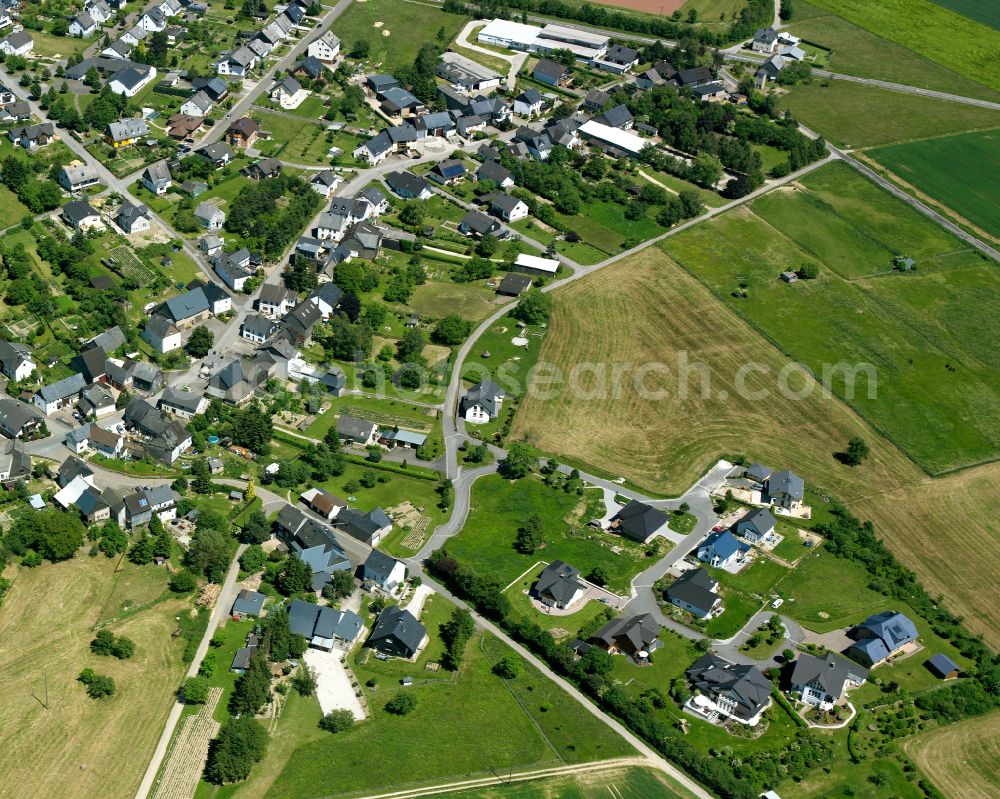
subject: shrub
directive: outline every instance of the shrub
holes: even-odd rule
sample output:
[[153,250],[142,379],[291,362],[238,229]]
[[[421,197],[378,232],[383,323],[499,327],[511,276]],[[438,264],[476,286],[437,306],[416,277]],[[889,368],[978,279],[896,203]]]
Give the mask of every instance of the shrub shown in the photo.
[[417,700],[412,694],[400,692],[387,702],[385,706],[385,710],[390,713],[401,716],[410,714],[416,708]]
[[203,677],[191,677],[186,680],[183,685],[181,691],[181,697],[186,704],[204,704],[208,698],[210,687],[209,681]]
[[349,729],[353,724],[355,719],[351,711],[344,709],[334,710],[322,717],[319,722],[319,727],[322,729],[332,733],[337,733]]

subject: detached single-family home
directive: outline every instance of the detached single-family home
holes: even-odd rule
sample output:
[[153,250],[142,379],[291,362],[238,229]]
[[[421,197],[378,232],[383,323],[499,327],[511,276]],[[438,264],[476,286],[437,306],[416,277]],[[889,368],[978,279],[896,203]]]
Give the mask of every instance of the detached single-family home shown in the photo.
[[30,349],[25,345],[19,343],[0,340],[0,372],[10,380],[15,381],[23,380],[32,374],[37,367],[32,357]]
[[142,183],[145,188],[155,195],[160,196],[165,195],[172,185],[172,177],[166,162],[160,161],[147,167],[143,172],[141,178]]
[[149,129],[145,120],[137,118],[129,118],[110,123],[105,134],[105,140],[115,149],[132,145],[143,138],[149,136]]
[[94,383],[83,390],[80,395],[79,408],[85,416],[93,416],[96,420],[115,412],[115,398],[109,390],[99,383]]
[[6,398],[0,398],[0,433],[9,438],[22,438],[33,433],[39,427],[40,419],[36,412],[27,404]]
[[708,653],[699,658],[686,672],[689,681],[696,692],[685,704],[685,709],[712,721],[722,718],[735,720],[752,727],[758,724],[764,710],[771,705],[771,682],[754,666],[734,664],[716,655]]
[[375,585],[390,593],[406,579],[406,568],[403,563],[378,550],[373,550],[362,566],[362,580],[367,585]]
[[527,217],[529,213],[529,209],[526,203],[518,198],[508,194],[500,193],[493,196],[490,203],[490,212],[508,223],[511,223]]
[[303,91],[301,84],[293,77],[286,76],[274,84],[269,91],[269,96],[272,101],[278,103],[280,107],[287,109],[295,108],[300,104],[303,98],[298,95]]
[[289,606],[289,626],[292,633],[305,637],[311,647],[325,651],[332,651],[335,646],[348,650],[357,640],[363,629],[363,620],[350,610],[343,611],[330,606],[321,606],[295,599]]
[[327,199],[333,195],[336,189],[343,181],[339,175],[331,170],[323,170],[316,173],[311,177],[309,182],[312,189]]
[[230,613],[231,617],[236,620],[242,620],[249,617],[259,617],[264,605],[265,595],[259,592],[248,589],[241,589],[237,597],[232,606]]
[[227,130],[226,135],[227,141],[233,146],[244,148],[252,146],[257,140],[259,133],[259,126],[258,122],[250,117],[243,117],[233,122]]
[[726,100],[730,96],[723,83],[719,81],[715,81],[697,86],[692,89],[692,94],[694,98],[704,102],[710,102]]
[[179,108],[179,112],[185,114],[195,117],[205,117],[210,113],[213,107],[213,101],[206,92],[199,90],[186,100]]
[[73,164],[62,167],[59,173],[59,182],[68,192],[78,192],[99,184],[100,179],[95,168],[78,162]]
[[222,55],[216,63],[217,74],[240,78],[244,78],[257,64],[258,56],[246,46],[241,46],[236,49]]
[[634,117],[624,104],[618,104],[594,118],[598,123],[621,130],[631,130],[634,125]]
[[374,444],[377,438],[378,428],[375,422],[343,414],[337,419],[336,430],[341,440],[349,444],[355,444],[362,447],[366,447]]
[[823,658],[806,653],[799,653],[790,677],[790,690],[800,695],[802,702],[827,710],[841,700],[850,688],[860,686],[867,680],[869,671],[853,661],[829,651]]
[[356,539],[373,547],[377,546],[383,537],[392,530],[392,522],[382,508],[376,508],[366,514],[349,508],[344,508],[338,514],[334,521],[336,529],[342,531]]
[[702,568],[686,571],[667,588],[666,595],[669,601],[676,606],[701,619],[708,619],[722,611],[722,600],[718,593],[719,584]]
[[645,663],[649,661],[649,655],[663,646],[658,638],[661,628],[652,615],[647,613],[630,617],[614,618],[596,631],[588,640],[590,644],[602,648],[610,654],[624,654],[638,663]]
[[869,668],[873,668],[901,651],[909,644],[917,640],[919,633],[913,621],[899,611],[885,611],[871,616],[848,632],[848,636],[855,642],[846,651],[847,656]]
[[55,383],[42,386],[33,397],[34,404],[47,416],[68,405],[74,404],[77,398],[86,385],[86,380],[82,374],[76,373]]
[[104,230],[105,226],[98,211],[84,201],[71,201],[62,208],[61,215],[65,222],[76,230],[86,231],[92,229]]
[[776,520],[768,508],[757,508],[746,513],[732,528],[735,534],[749,542],[756,544],[773,534],[776,524]]
[[532,73],[532,78],[536,81],[551,86],[566,86],[571,82],[572,74],[570,70],[562,64],[547,58],[540,58],[536,64]]
[[209,231],[218,231],[222,229],[227,215],[216,205],[206,202],[201,202],[194,211],[195,218]]
[[218,169],[228,165],[233,156],[233,152],[230,146],[224,142],[217,142],[201,148],[195,151],[196,154],[207,159]]
[[483,424],[499,417],[505,396],[503,389],[491,380],[486,378],[469,389],[459,402],[459,413],[465,421],[474,424]]
[[633,500],[619,510],[610,521],[608,529],[640,543],[646,543],[659,533],[666,532],[668,517],[666,513],[638,500]]
[[337,36],[331,31],[327,31],[321,36],[310,43],[307,47],[307,56],[315,58],[324,63],[333,63],[339,55],[341,47],[341,42]]
[[365,645],[386,655],[409,659],[414,657],[425,644],[428,638],[426,629],[409,611],[397,606],[389,606],[379,615],[371,634]]
[[258,298],[258,310],[264,315],[276,317],[282,317],[292,309],[297,302],[297,296],[295,292],[279,284],[264,283],[261,288]]
[[793,472],[785,470],[770,475],[764,484],[764,491],[770,503],[786,510],[793,512],[802,508],[804,503],[804,482],[802,478]]
[[168,317],[158,314],[153,314],[147,321],[145,327],[140,336],[145,341],[151,345],[157,352],[164,354],[179,349],[182,344],[181,331]]
[[107,84],[113,93],[129,97],[133,97],[147,85],[155,79],[157,72],[155,67],[147,65],[134,65],[122,70],[114,75]]
[[97,22],[86,9],[72,18],[69,23],[68,30],[70,36],[81,38],[88,38],[100,29]]
[[528,118],[535,117],[541,114],[543,99],[539,91],[533,88],[529,88],[516,96],[513,102],[513,114]]
[[8,130],[7,134],[10,141],[31,152],[50,143],[57,138],[54,127],[51,122],[23,126],[15,126]]
[[477,171],[475,175],[477,181],[493,181],[500,189],[507,189],[512,187],[515,183],[511,172],[496,161],[489,160],[483,163]]
[[610,47],[605,55],[595,63],[602,69],[619,74],[624,74],[639,64],[639,52],[632,48],[617,44]]
[[729,530],[710,534],[697,549],[697,558],[701,561],[717,568],[725,568],[741,561],[749,550],[749,546],[740,542]]
[[773,53],[779,42],[779,34],[773,27],[757,29],[752,40],[751,47],[753,51],[768,54]]
[[150,229],[151,224],[146,207],[141,205],[137,206],[127,202],[124,202],[115,217],[115,224],[127,235],[145,231]]
[[498,295],[508,297],[518,297],[530,288],[533,282],[530,276],[513,272],[508,272],[503,278],[498,286],[496,291]]
[[586,585],[579,580],[580,574],[579,570],[560,560],[556,560],[545,567],[532,589],[533,596],[546,605],[562,609],[570,607],[584,596],[587,590]]
[[458,231],[464,235],[479,238],[489,235],[494,236],[503,230],[502,225],[494,219],[478,211],[469,211],[462,219],[459,224]]
[[598,89],[591,89],[586,95],[581,106],[581,109],[592,112],[601,112],[611,102],[611,98],[609,94]]
[[12,33],[0,42],[0,51],[8,55],[25,56],[33,50],[33,39],[27,31],[23,30]]

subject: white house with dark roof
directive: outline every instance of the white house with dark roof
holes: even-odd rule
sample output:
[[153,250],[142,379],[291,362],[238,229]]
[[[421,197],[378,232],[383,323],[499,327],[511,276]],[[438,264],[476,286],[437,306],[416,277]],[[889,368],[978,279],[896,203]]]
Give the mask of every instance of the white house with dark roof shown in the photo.
[[36,370],[37,366],[32,357],[30,349],[25,345],[19,343],[0,340],[0,371],[10,380],[17,381],[24,380]]
[[719,583],[701,568],[686,571],[666,589],[666,597],[673,604],[701,619],[710,619],[724,611],[722,600],[718,593]]
[[201,224],[205,228],[210,231],[216,232],[222,229],[226,219],[224,211],[216,205],[208,202],[203,202],[198,205],[194,211],[194,216]]
[[69,192],[78,192],[99,184],[100,178],[95,168],[88,165],[77,162],[63,167],[59,173],[59,183]]
[[195,117],[203,117],[208,115],[211,111],[213,107],[213,101],[205,91],[199,90],[189,97],[179,108],[179,112],[185,114]]
[[33,397],[34,404],[47,416],[68,405],[74,404],[81,391],[86,387],[86,381],[82,374],[77,373],[61,380],[41,387]]
[[129,97],[134,96],[156,78],[157,72],[155,67],[148,65],[134,65],[120,71],[111,78],[108,85],[112,92]]
[[76,230],[86,231],[92,229],[103,230],[105,226],[98,211],[84,201],[72,201],[63,206],[61,214],[66,223]]
[[733,533],[751,543],[759,543],[775,532],[776,521],[769,508],[757,508],[747,512],[732,528]]
[[128,202],[124,202],[115,217],[115,224],[127,235],[149,230],[151,226],[150,219],[146,207],[141,205],[138,206]]
[[8,55],[27,56],[33,49],[33,39],[27,31],[23,30],[12,33],[0,42],[0,51]]
[[336,60],[340,53],[341,47],[341,41],[332,31],[328,31],[310,43],[307,47],[307,55],[315,58],[324,63],[332,63]]
[[499,417],[506,392],[491,380],[485,379],[471,388],[462,398],[459,404],[459,412],[465,421],[474,424],[483,424]]
[[842,699],[851,688],[861,686],[868,679],[869,671],[852,660],[828,651],[822,658],[806,653],[799,653],[790,677],[790,691],[806,704],[818,707],[823,710],[829,710]]
[[633,500],[620,509],[612,518],[609,523],[608,529],[640,543],[646,543],[658,534],[666,533],[669,518],[666,513],[638,500]]
[[181,331],[168,317],[158,314],[153,314],[148,320],[140,336],[145,341],[151,345],[157,352],[164,354],[179,349],[182,344]]
[[182,418],[189,419],[207,409],[209,402],[203,393],[195,391],[182,391],[168,386],[163,392],[159,401],[159,409]]
[[549,605],[561,609],[569,608],[582,599],[588,587],[579,580],[580,571],[560,560],[556,560],[546,566],[532,588],[532,595],[545,605]]
[[68,30],[69,35],[78,38],[88,38],[99,30],[99,24],[87,10],[83,10],[72,18],[69,23]]
[[401,562],[378,550],[373,550],[362,566],[362,580],[367,584],[375,585],[391,594],[406,578],[406,566]]

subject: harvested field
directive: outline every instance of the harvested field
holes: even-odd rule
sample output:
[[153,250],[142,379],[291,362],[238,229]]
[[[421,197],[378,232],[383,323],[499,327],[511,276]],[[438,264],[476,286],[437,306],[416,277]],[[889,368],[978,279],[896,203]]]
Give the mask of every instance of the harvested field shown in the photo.
[[197,788],[208,753],[209,744],[221,726],[212,716],[222,694],[222,687],[212,687],[210,691],[208,700],[197,713],[184,718],[169,753],[159,782],[153,794],[153,799],[190,799]]
[[[525,397],[514,423],[513,436],[527,439],[542,449],[595,465],[657,493],[674,494],[683,491],[721,455],[743,452],[765,463],[783,463],[829,490],[859,492],[873,484],[895,487],[921,473],[894,448],[872,440],[876,437],[840,402],[815,395],[799,402],[781,396],[774,390],[776,374],[789,362],[779,352],[760,340],[753,330],[661,252],[652,248],[558,291],[553,317],[539,359],[568,371],[577,363],[665,364],[672,372],[663,385],[654,375],[646,381],[650,389],[666,388],[671,395],[660,399],[643,399],[631,379],[624,379],[620,396],[586,399],[584,392],[563,391],[555,399],[542,399],[532,391]],[[832,457],[833,445],[855,435],[863,435],[872,443],[873,455],[858,471],[840,466]],[[688,363],[710,364],[710,396],[703,400],[698,376],[689,380],[689,398],[679,399],[674,390],[677,361],[686,356]],[[768,389],[773,396],[754,402],[738,399],[735,374],[747,363],[759,362],[769,370],[770,380],[758,373],[747,376],[747,389]]]
[[1000,780],[996,766],[1000,758],[1000,713],[993,713],[983,717],[966,720],[905,741],[902,747],[924,772],[930,775],[935,786],[949,799],[996,796],[1000,793]]
[[[5,573],[15,581],[0,614],[0,668],[4,676],[0,699],[0,722],[4,743],[0,751],[0,798],[39,799],[64,795],[125,799],[133,797],[157,741],[185,668],[181,661],[184,639],[170,637],[175,617],[188,603],[173,597],[127,617],[106,628],[135,641],[135,655],[129,661],[97,657],[88,651],[97,620],[131,599],[140,605],[149,598],[147,580],[131,580],[135,592],[115,590],[130,572],[160,573],[164,591],[168,572],[126,564],[123,573],[114,574],[114,560],[81,556],[65,562]],[[75,678],[85,666],[114,678],[117,689],[115,696],[100,700],[89,699]],[[44,698],[47,677],[48,709],[35,697]]]
[[668,16],[686,4],[687,0],[593,0],[596,4],[614,8],[634,10],[656,15],[664,15]]

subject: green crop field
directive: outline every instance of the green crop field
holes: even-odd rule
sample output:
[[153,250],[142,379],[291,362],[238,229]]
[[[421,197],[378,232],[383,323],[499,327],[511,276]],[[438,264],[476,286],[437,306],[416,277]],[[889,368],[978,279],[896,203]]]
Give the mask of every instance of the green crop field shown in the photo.
[[1000,112],[993,110],[883,89],[872,86],[839,80],[822,80],[814,78],[811,83],[797,86],[779,100],[781,107],[790,111],[798,121],[820,133],[836,145],[844,147],[870,147],[928,137],[994,128],[1000,125]]
[[[976,340],[995,337],[1000,298],[995,271],[978,275],[965,295],[981,296],[987,329],[942,332],[956,308],[936,299],[953,270],[980,269],[986,263],[911,210],[841,164],[817,171],[802,181],[802,188],[786,190],[664,241],[663,249],[785,352],[820,375],[834,364],[864,365],[856,374],[853,396],[841,376],[830,370],[829,387],[932,474],[996,457],[1000,446],[1000,399],[992,356],[983,352]],[[913,255],[920,271],[909,275],[888,274],[860,283],[849,279],[851,271],[875,274],[891,271],[890,253]],[[835,252],[836,239],[813,241],[814,212],[825,205],[833,230],[840,230],[840,253]],[[820,279],[790,285],[777,280],[778,273],[804,263],[820,265]],[[745,285],[748,297],[739,299],[732,296],[739,285]]]
[[567,799],[607,799],[611,796],[629,799],[670,799],[686,795],[676,792],[665,784],[663,776],[654,770],[635,767],[627,770],[613,769],[584,774],[563,776],[546,779],[437,795],[439,799],[553,799],[558,796]]
[[992,0],[931,0],[937,5],[950,10],[995,29],[1000,30],[1000,6]]
[[928,0],[812,0],[813,4],[850,21],[883,38],[901,45],[937,63],[984,85],[993,87],[1000,84],[1000,62],[995,57],[1000,48],[1000,31],[966,18]]
[[1000,100],[1000,93],[909,50],[904,44],[896,44],[825,10],[799,0],[795,5],[795,17],[788,30],[806,41],[828,49],[832,53],[826,67],[835,72],[873,78],[973,97],[992,100]]
[[995,177],[1000,169],[1000,130],[995,130],[912,142],[875,149],[869,154],[903,180],[952,209],[973,224],[993,235],[1000,236],[1000,202]]

